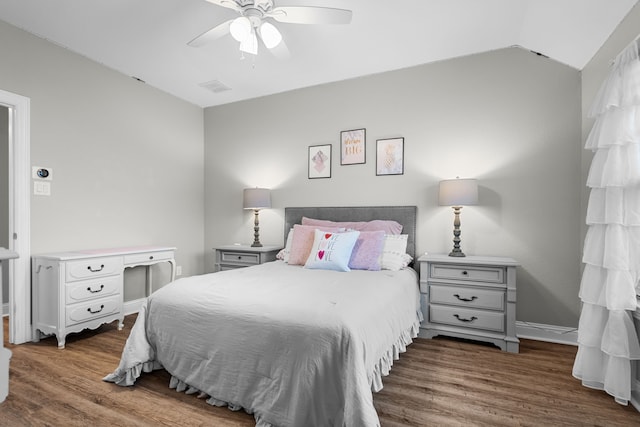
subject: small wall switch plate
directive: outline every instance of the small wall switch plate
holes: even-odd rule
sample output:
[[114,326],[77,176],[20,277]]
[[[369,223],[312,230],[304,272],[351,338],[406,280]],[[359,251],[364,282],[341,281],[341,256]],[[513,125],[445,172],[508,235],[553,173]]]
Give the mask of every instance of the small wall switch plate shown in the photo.
[[50,196],[51,194],[51,184],[50,182],[42,181],[35,181],[34,184],[34,195]]
[[176,273],[175,271],[176,276],[181,276],[182,274],[182,267],[180,266],[176,266]]
[[32,166],[32,178],[38,180],[42,180],[51,181],[53,177],[53,172],[52,168],[36,166]]

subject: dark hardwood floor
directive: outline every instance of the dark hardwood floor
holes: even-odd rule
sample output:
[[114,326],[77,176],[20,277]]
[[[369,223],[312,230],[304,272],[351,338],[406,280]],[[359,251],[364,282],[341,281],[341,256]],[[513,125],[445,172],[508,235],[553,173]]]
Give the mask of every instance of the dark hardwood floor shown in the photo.
[[[576,351],[574,347],[522,339],[519,354],[505,353],[492,346],[443,338],[431,340],[417,339],[394,365],[390,375],[384,379],[384,389],[373,396],[382,426],[623,426],[640,425],[640,414],[631,406],[625,407],[617,404],[606,393],[586,388],[570,375]],[[124,331],[118,331],[115,324],[105,325],[96,330],[69,335],[65,349],[59,351],[54,337],[18,346],[4,344],[14,353],[10,363],[10,387],[8,399],[0,405],[0,426],[252,426],[256,423],[251,415],[208,405],[204,400],[168,389],[169,375],[164,371],[143,374],[134,387],[120,387],[100,380],[118,365],[121,352],[136,315],[126,317]],[[8,321],[4,318],[6,342]]]

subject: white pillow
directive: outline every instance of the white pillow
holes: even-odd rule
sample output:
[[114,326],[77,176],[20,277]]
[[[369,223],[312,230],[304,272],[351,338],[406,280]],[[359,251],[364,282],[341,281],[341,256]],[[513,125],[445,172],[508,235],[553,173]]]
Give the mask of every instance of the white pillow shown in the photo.
[[288,263],[293,237],[293,229],[292,227],[289,231],[286,242],[285,247],[281,250],[280,250],[276,256],[276,259],[283,260],[283,261]]
[[360,233],[359,231],[337,232],[320,231],[316,229],[315,233],[313,246],[305,264],[305,268],[341,271],[350,271],[349,263],[354,246]]
[[406,253],[408,235],[404,234],[400,235],[386,235],[380,260],[381,269],[397,271],[408,266],[412,259],[412,257]]

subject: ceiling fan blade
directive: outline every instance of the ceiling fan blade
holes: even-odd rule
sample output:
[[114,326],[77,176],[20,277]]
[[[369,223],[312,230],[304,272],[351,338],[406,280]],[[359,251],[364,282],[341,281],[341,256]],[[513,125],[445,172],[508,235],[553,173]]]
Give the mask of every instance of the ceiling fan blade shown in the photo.
[[229,31],[230,26],[233,21],[233,19],[225,22],[205,32],[191,40],[187,44],[192,47],[200,47],[211,42],[228,34],[229,34],[230,30]]
[[231,9],[239,12],[242,10],[240,6],[233,0],[205,0],[213,4]]
[[291,58],[291,54],[284,40],[280,40],[282,41],[275,47],[271,49],[269,49],[269,52],[276,58],[280,60],[287,60]]
[[312,24],[350,24],[352,16],[352,11],[343,9],[306,6],[285,6],[273,8],[270,12],[264,15],[272,18],[277,21],[285,23]]

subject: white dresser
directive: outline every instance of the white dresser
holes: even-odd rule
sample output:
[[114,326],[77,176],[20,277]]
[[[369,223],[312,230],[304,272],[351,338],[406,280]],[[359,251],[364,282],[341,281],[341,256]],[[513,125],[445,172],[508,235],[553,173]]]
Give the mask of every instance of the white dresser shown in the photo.
[[519,349],[519,340],[515,335],[516,289],[516,268],[518,264],[513,258],[480,256],[452,257],[442,254],[430,254],[419,257],[421,302],[424,319],[420,332],[420,337],[429,338],[439,335],[444,335],[494,343],[504,351],[517,353]]
[[91,250],[61,253],[41,254],[32,257],[33,341],[39,341],[41,334],[56,334],[59,348],[64,348],[66,336],[70,333],[90,329],[95,329],[103,324],[118,320],[118,330],[123,327],[124,314],[123,305],[123,281],[125,268],[140,266],[147,266],[146,294],[151,294],[151,266],[158,263],[167,262],[171,264],[171,280],[175,279],[175,247],[143,247]]

